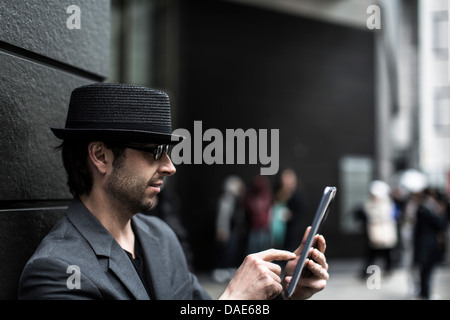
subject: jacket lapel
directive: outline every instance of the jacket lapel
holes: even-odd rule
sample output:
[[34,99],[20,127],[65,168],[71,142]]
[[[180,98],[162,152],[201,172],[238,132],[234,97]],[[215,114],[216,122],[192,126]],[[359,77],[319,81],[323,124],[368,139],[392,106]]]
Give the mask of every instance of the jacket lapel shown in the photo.
[[116,241],[112,246],[111,254],[109,258],[109,267],[112,272],[116,274],[116,275],[133,295],[136,299],[141,300],[148,300],[149,297],[143,284],[132,263],[127,255]]
[[77,229],[90,245],[99,259],[101,256],[109,258],[109,269],[119,278],[122,283],[135,298],[144,300],[149,298],[144,286],[132,263],[126,253],[112,236],[84,205],[78,198],[75,198],[69,207],[67,212],[67,216]]
[[165,258],[159,254],[155,260],[155,256],[151,256],[161,251],[160,240],[151,233],[147,226],[137,219],[132,219],[133,227],[135,234],[138,238],[141,244],[144,257],[146,270],[151,279],[153,289],[156,299],[163,299],[170,294],[170,288],[167,287],[167,283],[160,280],[165,280],[161,275],[167,274],[167,270],[164,269],[164,263],[161,261]]

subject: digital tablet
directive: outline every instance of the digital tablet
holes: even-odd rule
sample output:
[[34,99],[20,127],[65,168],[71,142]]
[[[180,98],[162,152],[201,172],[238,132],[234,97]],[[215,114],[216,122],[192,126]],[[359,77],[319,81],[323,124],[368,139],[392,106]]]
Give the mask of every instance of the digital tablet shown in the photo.
[[315,235],[317,235],[319,229],[325,220],[327,216],[330,206],[335,196],[337,190],[336,187],[326,187],[316,213],[309,233],[303,248],[287,291],[287,296],[289,299],[292,295],[296,287],[301,275],[307,258],[308,258],[310,249],[312,247]]

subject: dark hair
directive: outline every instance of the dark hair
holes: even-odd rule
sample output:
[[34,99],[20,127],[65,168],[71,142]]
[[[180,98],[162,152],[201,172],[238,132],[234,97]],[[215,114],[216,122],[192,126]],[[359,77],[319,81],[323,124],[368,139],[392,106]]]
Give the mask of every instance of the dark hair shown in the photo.
[[[54,149],[61,150],[63,164],[67,174],[68,181],[67,181],[70,191],[74,195],[81,195],[85,194],[89,195],[92,190],[93,183],[93,179],[87,163],[88,155],[88,146],[91,141],[73,141],[65,140],[59,146]],[[124,148],[118,147],[112,143],[104,142],[105,146],[113,152],[114,157],[113,166],[117,165],[118,161],[122,160],[124,152]]]

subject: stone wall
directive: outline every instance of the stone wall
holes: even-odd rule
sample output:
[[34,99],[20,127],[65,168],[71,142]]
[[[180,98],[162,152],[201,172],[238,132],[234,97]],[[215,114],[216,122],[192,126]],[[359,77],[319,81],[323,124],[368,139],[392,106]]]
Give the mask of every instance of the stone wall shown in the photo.
[[73,0],[69,1],[53,0],[3,0],[0,9],[0,153],[0,249],[0,299],[16,299],[18,282],[23,267],[43,237],[51,228],[57,219],[64,214],[66,205],[71,198],[59,153],[53,150],[59,143],[50,130],[50,126],[64,126],[70,94],[75,87],[105,80],[109,70],[110,7],[109,0]]

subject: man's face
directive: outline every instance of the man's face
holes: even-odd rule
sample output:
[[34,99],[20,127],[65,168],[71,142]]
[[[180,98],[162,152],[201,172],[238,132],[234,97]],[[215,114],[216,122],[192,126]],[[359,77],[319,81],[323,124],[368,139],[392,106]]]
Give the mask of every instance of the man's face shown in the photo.
[[[116,200],[120,201],[121,205],[128,209],[132,214],[149,210],[152,206],[157,195],[161,190],[164,178],[174,174],[176,170],[173,165],[168,155],[164,152],[159,160],[155,160],[153,153],[126,148],[123,156],[114,163],[111,173],[106,184],[106,188],[110,195]],[[148,144],[142,146],[156,147],[156,145]]]

